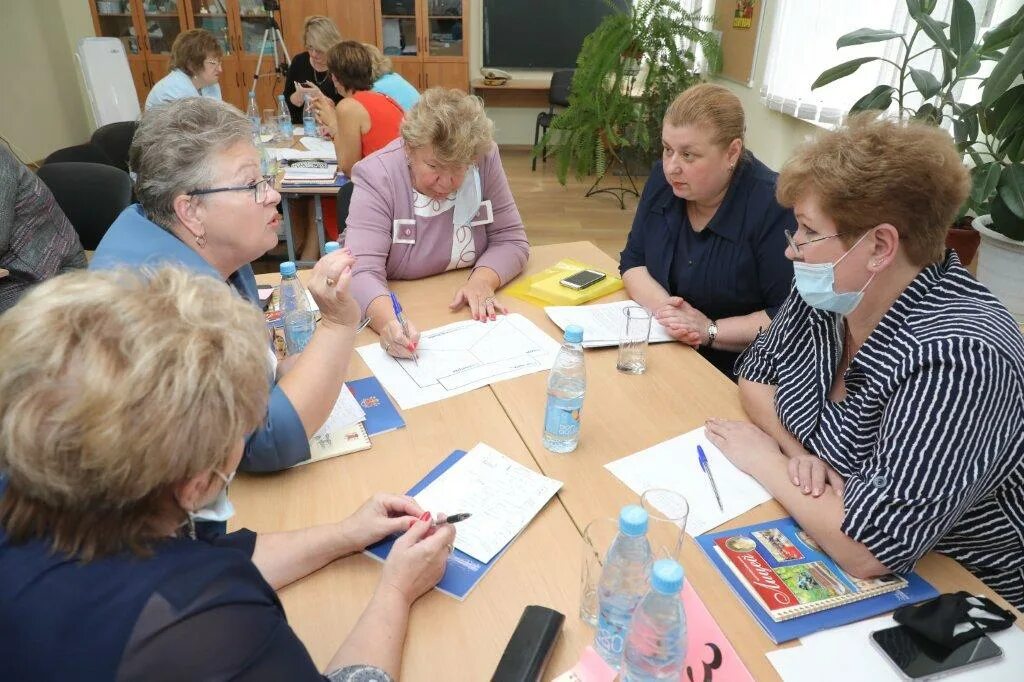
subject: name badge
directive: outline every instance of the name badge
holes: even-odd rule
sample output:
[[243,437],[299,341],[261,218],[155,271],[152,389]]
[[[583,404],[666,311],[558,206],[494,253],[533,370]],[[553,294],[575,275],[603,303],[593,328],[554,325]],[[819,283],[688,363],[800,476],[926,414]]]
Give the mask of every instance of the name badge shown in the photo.
[[395,219],[393,222],[393,243],[411,245],[416,243],[416,219]]

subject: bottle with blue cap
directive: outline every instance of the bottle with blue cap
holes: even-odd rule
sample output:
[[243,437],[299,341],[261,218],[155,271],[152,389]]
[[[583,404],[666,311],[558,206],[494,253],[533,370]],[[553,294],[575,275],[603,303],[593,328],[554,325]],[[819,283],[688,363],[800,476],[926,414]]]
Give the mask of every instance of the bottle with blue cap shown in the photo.
[[570,325],[565,328],[563,344],[557,355],[548,379],[543,441],[544,448],[556,453],[570,453],[578,447],[580,432],[580,418],[586,390],[586,375],[582,345],[583,329],[577,325]]
[[639,505],[628,505],[622,509],[619,515],[619,531],[607,553],[598,586],[598,621],[594,648],[609,665],[618,670],[622,662],[626,639],[634,612],[648,590],[652,553],[651,547],[646,535],[648,524],[648,513]]
[[288,355],[293,355],[301,352],[309,342],[315,330],[315,318],[307,297],[305,288],[298,277],[295,262],[287,261],[280,265],[281,281],[279,288],[279,309],[282,315],[286,350]]
[[622,674],[622,682],[645,682],[678,681],[681,677],[687,653],[687,630],[685,613],[679,594],[683,586],[684,572],[680,564],[670,559],[663,559],[654,563],[651,573],[651,587],[635,611],[628,633],[624,650]]
[[324,246],[324,254],[326,255],[335,251],[339,250],[341,247],[340,243],[336,241],[327,241]]

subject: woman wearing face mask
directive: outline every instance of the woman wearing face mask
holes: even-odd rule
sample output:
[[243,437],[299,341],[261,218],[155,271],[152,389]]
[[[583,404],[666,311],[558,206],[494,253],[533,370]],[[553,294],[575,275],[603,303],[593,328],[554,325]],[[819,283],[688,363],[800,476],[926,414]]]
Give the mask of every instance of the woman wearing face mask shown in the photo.
[[774,197],[777,176],[743,147],[744,113],[739,99],[722,86],[701,83],[680,94],[666,111],[662,132],[663,157],[652,170],[641,197],[630,234],[620,257],[620,273],[632,299],[653,311],[674,338],[693,347],[730,378],[737,354],[752,341],[759,329],[766,328],[789,291],[792,279],[792,266],[784,256],[784,230],[796,225],[792,212],[779,206]]
[[[212,540],[193,538],[191,520],[196,510],[215,505],[241,461],[245,435],[264,418],[268,392],[267,363],[263,315],[221,283],[173,267],[147,271],[82,272],[54,278],[36,287],[0,319],[0,340],[6,357],[0,373],[0,466],[8,481],[0,503],[0,588],[0,678],[13,680],[226,679],[385,681],[397,677],[411,604],[441,578],[455,533],[451,524],[432,530],[411,497],[378,494],[341,522],[289,532],[257,534],[244,529]],[[359,619],[321,675],[288,623],[275,591],[394,532],[404,532],[383,566],[380,584]]]
[[378,333],[385,351],[396,357],[411,357],[420,336],[412,323],[406,336],[393,311],[387,283],[389,279],[417,279],[454,269],[470,269],[468,279],[455,292],[449,307],[454,311],[468,306],[473,319],[487,321],[506,311],[494,296],[497,290],[522,271],[529,257],[529,243],[492,137],[493,124],[486,116],[481,100],[457,90],[430,88],[403,120],[400,138],[356,164],[353,174],[354,192],[349,216],[346,243],[357,259],[352,282],[352,293]]
[[172,45],[169,74],[157,82],[147,97],[145,105],[146,109],[183,98],[201,96],[220,100],[222,97],[218,79],[223,71],[221,62],[223,54],[221,46],[212,33],[203,29],[194,29],[179,33]]
[[799,228],[789,236],[788,257],[795,261],[795,287],[767,332],[753,342],[742,363],[739,395],[753,424],[710,420],[707,434],[737,466],[758,479],[844,570],[861,579],[910,569],[931,549],[956,559],[1018,608],[1024,607],[1024,351],[1024,339],[1007,309],[962,267],[955,253],[944,249],[945,234],[970,188],[969,177],[948,133],[932,126],[875,120],[868,114],[802,148],[785,166],[779,180],[779,201],[794,208]]

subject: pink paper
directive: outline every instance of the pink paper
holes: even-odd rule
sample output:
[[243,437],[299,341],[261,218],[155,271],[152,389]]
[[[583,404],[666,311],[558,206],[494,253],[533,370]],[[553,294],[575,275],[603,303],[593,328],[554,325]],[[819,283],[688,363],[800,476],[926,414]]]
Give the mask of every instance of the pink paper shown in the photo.
[[617,677],[617,672],[607,664],[593,648],[589,646],[584,649],[580,660],[572,669],[554,678],[552,682],[611,682]]
[[687,621],[687,636],[688,640],[686,664],[682,678],[687,682],[754,682],[751,675],[691,584],[686,581],[682,593],[682,599]]

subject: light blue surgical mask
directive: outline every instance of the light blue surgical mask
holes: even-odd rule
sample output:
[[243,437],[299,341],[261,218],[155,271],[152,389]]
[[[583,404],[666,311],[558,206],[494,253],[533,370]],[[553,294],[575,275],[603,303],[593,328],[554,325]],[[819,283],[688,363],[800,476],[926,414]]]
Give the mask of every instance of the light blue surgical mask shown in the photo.
[[874,273],[861,290],[853,292],[836,292],[834,287],[835,281],[835,267],[869,234],[867,232],[834,263],[809,264],[801,261],[794,261],[795,285],[801,297],[807,305],[817,309],[831,312],[846,316],[853,312],[862,300],[865,290],[874,278]]
[[214,469],[214,473],[224,481],[224,485],[214,500],[202,508],[188,514],[193,521],[208,521],[225,522],[233,516],[235,512],[233,505],[227,495],[229,486],[235,475],[235,471],[227,476]]

